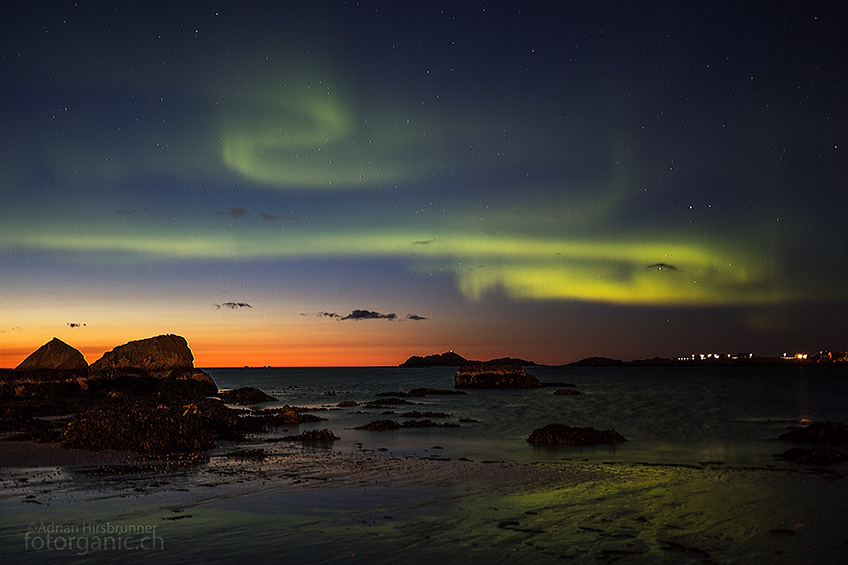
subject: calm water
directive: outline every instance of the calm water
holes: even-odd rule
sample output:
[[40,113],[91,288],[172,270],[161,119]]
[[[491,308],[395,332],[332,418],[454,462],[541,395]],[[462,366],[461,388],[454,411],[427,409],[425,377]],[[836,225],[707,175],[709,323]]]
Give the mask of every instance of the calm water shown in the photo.
[[[338,409],[334,406],[345,399],[362,403],[378,398],[379,393],[423,388],[452,389],[455,368],[404,369],[396,368],[331,368],[207,369],[221,388],[257,387],[280,399],[279,404],[335,408],[317,413],[329,420],[310,427],[328,427],[341,437],[335,448],[384,447],[413,453],[439,444],[446,456],[476,459],[512,459],[526,461],[572,458],[625,462],[677,463],[688,464],[714,460],[736,465],[783,465],[772,457],[787,448],[786,443],[773,441],[788,427],[810,421],[848,421],[848,369],[827,367],[728,368],[676,367],[528,367],[543,382],[567,382],[584,395],[556,396],[553,388],[526,390],[468,390],[466,395],[410,398],[417,406],[399,406],[386,415],[385,410],[362,407]],[[537,448],[526,443],[525,438],[534,429],[553,422],[600,429],[614,428],[630,441],[621,445],[566,450]],[[458,424],[459,418],[477,420],[455,429],[417,429],[392,432],[366,432],[349,429],[376,419],[395,419],[408,410],[446,412],[455,417],[444,420]]]

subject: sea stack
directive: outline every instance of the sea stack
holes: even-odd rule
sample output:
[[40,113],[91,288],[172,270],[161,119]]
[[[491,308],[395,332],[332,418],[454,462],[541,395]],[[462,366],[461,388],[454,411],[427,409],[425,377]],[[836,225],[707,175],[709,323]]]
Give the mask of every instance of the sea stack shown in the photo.
[[459,368],[455,377],[455,387],[462,388],[496,389],[500,388],[513,389],[525,389],[542,387],[541,382],[534,376],[527,373],[521,366],[513,364],[491,364],[483,363],[481,364],[465,365]]

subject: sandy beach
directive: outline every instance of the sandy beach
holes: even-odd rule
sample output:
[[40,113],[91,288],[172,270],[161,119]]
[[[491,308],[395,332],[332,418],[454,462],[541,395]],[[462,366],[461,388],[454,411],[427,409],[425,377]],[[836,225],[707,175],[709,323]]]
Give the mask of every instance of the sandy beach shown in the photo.
[[[769,563],[836,562],[848,555],[848,520],[842,511],[847,486],[838,472],[732,467],[717,463],[695,466],[570,462],[537,464],[443,458],[436,448],[416,458],[380,450],[353,451],[255,439],[250,445],[224,445],[195,461],[117,461],[123,454],[97,454],[103,460],[52,466],[63,457],[84,457],[59,447],[18,445],[5,441],[3,455],[25,452],[15,466],[2,466],[2,552],[6,563],[146,561],[165,559],[170,562],[219,562],[248,556],[267,559],[282,555],[293,562],[323,563],[406,562],[416,563],[476,559],[492,562],[529,563],[571,561],[733,563],[750,559]],[[162,547],[93,549],[95,541],[107,538],[97,528],[153,530]],[[44,461],[52,457],[49,465],[34,464],[37,451]]]

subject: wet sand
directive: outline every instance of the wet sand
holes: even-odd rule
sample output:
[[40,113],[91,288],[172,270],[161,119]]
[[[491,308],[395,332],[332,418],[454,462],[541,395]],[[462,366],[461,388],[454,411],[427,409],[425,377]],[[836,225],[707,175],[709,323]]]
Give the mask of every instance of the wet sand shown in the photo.
[[[99,452],[83,450],[67,449],[56,443],[42,443],[31,441],[8,441],[0,433],[0,468],[54,467],[100,465],[115,465],[130,464],[146,459],[142,454],[127,452]],[[4,434],[8,437],[13,434]]]
[[[425,563],[482,560],[495,563],[612,562],[630,563],[841,562],[848,557],[848,519],[845,515],[846,482],[840,473],[813,469],[739,468],[711,462],[700,465],[653,465],[567,461],[541,464],[445,459],[436,447],[414,456],[379,450],[350,450],[259,440],[253,444],[221,446],[200,460],[81,463],[57,467],[4,466],[0,471],[3,490],[0,499],[0,548],[5,563],[108,562],[141,563],[162,560],[174,563],[230,561],[247,557],[314,563]],[[81,551],[79,546],[48,550],[43,545],[49,527],[63,529],[55,536],[97,538],[96,533],[82,531],[87,524],[133,526],[154,530],[162,546],[142,551],[116,548]]]

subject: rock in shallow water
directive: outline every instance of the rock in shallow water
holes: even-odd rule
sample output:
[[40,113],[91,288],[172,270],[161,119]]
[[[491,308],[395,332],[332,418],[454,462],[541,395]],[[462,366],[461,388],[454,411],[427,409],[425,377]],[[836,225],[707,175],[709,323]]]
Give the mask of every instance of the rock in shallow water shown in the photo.
[[541,428],[534,430],[527,439],[528,443],[538,444],[579,446],[628,441],[616,431],[612,429],[602,431],[591,428],[572,427],[560,424],[553,423]]
[[459,368],[455,377],[455,388],[468,388],[491,389],[495,388],[516,389],[538,388],[542,386],[540,381],[535,376],[528,374],[522,367],[512,364],[483,364],[467,365]]
[[791,442],[830,445],[848,445],[848,425],[834,422],[816,422],[804,427],[795,427],[781,435],[778,439]]
[[275,397],[271,396],[260,390],[252,387],[245,387],[236,389],[223,391],[219,391],[219,395],[224,402],[231,404],[249,405],[277,401]]

